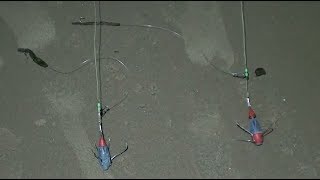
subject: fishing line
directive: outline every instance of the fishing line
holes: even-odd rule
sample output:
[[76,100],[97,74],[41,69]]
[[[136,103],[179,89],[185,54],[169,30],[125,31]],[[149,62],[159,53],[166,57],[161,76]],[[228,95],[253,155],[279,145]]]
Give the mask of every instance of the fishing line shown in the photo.
[[[205,56],[203,52],[202,53],[202,54],[205,59],[212,67],[221,72],[225,74],[230,75],[233,77],[239,78],[242,79],[246,79],[246,95],[248,99],[249,97],[249,90],[248,85],[249,75],[247,61],[247,56],[246,37],[245,21],[244,12],[244,5],[242,0],[241,2],[241,11],[242,29],[243,47],[243,56],[245,63],[245,68],[244,73],[235,73],[228,71],[222,69],[217,66],[209,61],[207,57]],[[258,76],[266,74],[263,68],[258,68],[256,71],[256,75]]]
[[100,22],[89,22],[91,21],[84,22],[82,21],[83,17],[81,17],[79,21],[73,22],[71,23],[74,25],[98,25],[115,26],[113,27],[119,26],[136,27],[151,28],[163,30],[174,34],[176,36],[182,39],[183,39],[182,35],[174,31],[167,28],[162,27],[158,26],[156,26],[148,24],[126,24],[115,22],[103,21],[102,22],[100,18]]
[[55,68],[53,68],[50,66],[48,66],[49,69],[55,72],[62,74],[70,74],[79,70],[84,67],[84,66],[88,64],[89,61],[90,63],[90,59],[86,59],[88,60],[83,61],[78,67],[72,70],[68,71],[62,71]]
[[[89,64],[92,60],[90,59],[88,59],[84,61],[77,67],[72,70],[68,71],[64,71],[53,68],[50,66],[43,60],[37,56],[35,54],[32,50],[25,48],[18,48],[18,52],[21,52],[25,54],[28,60],[29,56],[28,58],[27,53],[35,63],[42,67],[47,68],[55,72],[60,74],[67,75],[75,72],[79,70]],[[119,59],[118,58],[109,56],[110,57],[103,58],[105,57],[98,58],[101,60],[107,60],[109,59],[117,61],[122,66],[125,68],[129,77],[129,70],[127,66]],[[108,111],[112,109],[117,106],[127,98],[128,94],[128,91],[125,96],[114,105],[109,108],[107,107],[104,108],[104,111]]]
[[[101,88],[102,90],[101,83],[101,57],[100,59],[101,55],[101,40],[102,34],[101,25],[99,28],[99,38],[98,53],[98,68],[99,72],[98,70],[99,74],[98,72],[99,84],[99,91],[100,103],[102,100],[102,92]],[[100,1],[98,1],[99,5],[98,8],[99,6],[99,21],[101,21],[101,10]]]
[[[99,112],[101,108],[100,107],[99,90],[99,84],[97,76],[98,76],[97,63],[97,59],[96,55],[97,57],[96,50],[96,26],[95,24],[94,29],[93,40],[94,44],[93,48],[94,54],[95,70],[96,78],[96,97],[98,109],[98,120],[99,130],[101,134],[103,134],[101,124],[101,119],[100,114]],[[95,1],[93,1],[94,5],[94,18],[96,22],[96,6]]]
[[242,26],[242,30],[243,46],[243,53],[245,64],[245,70],[244,74],[246,78],[246,95],[248,99],[249,97],[249,75],[248,71],[247,56],[246,38],[246,31],[245,24],[244,7],[244,3],[245,2],[241,1],[241,12]]
[[[19,52],[23,51],[27,51],[32,52],[33,56],[29,55],[32,57],[33,61],[37,63],[39,65],[45,68],[47,68],[57,73],[63,74],[68,75],[66,74],[71,74],[81,69],[87,65],[93,60],[91,59],[87,59],[85,60],[81,63],[75,68],[71,70],[65,71],[60,70],[56,68],[51,67],[51,64],[50,66],[44,61],[40,58],[36,56],[35,55],[30,49],[24,50],[20,50],[23,49],[25,48],[18,48],[19,50],[18,50]],[[105,60],[109,59],[117,61],[122,66],[129,72],[129,70],[127,66],[119,59],[114,57],[108,56],[110,57],[103,58],[105,57],[98,58],[101,60]],[[27,55],[27,60],[29,57]],[[25,53],[26,56],[28,53]]]
[[226,71],[216,66],[215,64],[211,63],[204,53],[202,53],[203,56],[209,64],[217,70],[221,72],[234,77],[234,74],[236,73],[232,73],[228,71]]
[[[98,116],[99,130],[102,136],[104,136],[102,125],[102,112],[101,95],[101,85],[100,65],[100,59],[97,61],[96,41],[96,36],[97,26],[95,22],[94,28],[94,56],[95,62],[96,78],[97,96],[97,104]],[[94,3],[95,21],[96,22],[97,22],[97,18],[96,7],[95,0]],[[99,43],[98,56],[100,57],[100,41]],[[99,40],[101,41],[101,28],[100,31],[100,36]],[[100,0],[99,2],[99,14],[100,12]]]
[[129,26],[134,27],[140,27],[151,28],[158,29],[170,32],[177,36],[178,37],[182,39],[183,39],[182,35],[174,31],[167,28],[162,27],[158,26],[151,25],[145,24],[141,25],[133,24],[120,24],[119,22],[120,26],[126,26],[131,27]]

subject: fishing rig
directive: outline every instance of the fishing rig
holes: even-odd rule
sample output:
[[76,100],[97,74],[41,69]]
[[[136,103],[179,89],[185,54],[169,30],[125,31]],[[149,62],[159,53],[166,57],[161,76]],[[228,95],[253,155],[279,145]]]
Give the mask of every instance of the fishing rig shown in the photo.
[[[102,117],[109,111],[124,101],[128,95],[128,94],[117,103],[111,107],[103,106],[102,102],[101,89],[101,83],[100,64],[101,60],[111,59],[116,61],[122,65],[128,71],[129,71],[126,65],[120,60],[114,57],[100,58],[101,50],[101,25],[114,26],[120,26],[135,27],[150,28],[162,30],[172,33],[179,38],[183,39],[181,35],[178,33],[169,29],[162,27],[146,24],[125,24],[113,22],[101,21],[101,6],[99,0],[99,21],[97,21],[97,10],[95,0],[94,3],[94,13],[95,21],[90,21],[84,22],[85,17],[80,17],[78,21],[70,23],[73,25],[94,25],[94,58],[96,74],[97,100],[97,109],[99,132],[99,139],[97,145],[95,145],[96,153],[92,150],[94,156],[98,159],[101,166],[103,170],[108,170],[110,167],[114,159],[128,150],[128,145],[126,142],[126,147],[119,153],[113,156],[111,156],[109,148],[110,148],[109,144],[105,139],[105,134],[103,130]],[[44,68],[47,68],[57,73],[67,75],[75,72],[79,70],[85,66],[93,60],[87,59],[82,62],[79,66],[71,70],[67,71],[63,71],[52,67],[47,64],[43,59],[39,57],[31,50],[27,48],[18,48],[17,51],[26,55],[26,57],[30,56],[33,61],[40,66]],[[99,26],[99,35],[98,57],[97,59],[96,42],[97,26]]]
[[[98,116],[100,136],[99,142],[97,147],[96,148],[98,152],[98,155],[94,154],[96,158],[100,160],[100,165],[104,168],[102,169],[107,170],[109,166],[110,166],[113,159],[123,153],[128,149],[128,146],[125,147],[127,148],[118,154],[110,158],[110,154],[105,140],[104,137],[101,120],[103,115],[109,110],[107,109],[102,109],[101,107],[101,103],[99,95],[101,94],[100,86],[100,82],[98,80],[100,76],[100,72],[99,67],[96,67],[97,90],[97,98],[98,104],[97,102],[98,110]],[[101,28],[103,25],[106,26],[110,26],[117,27],[121,26],[128,27],[133,27],[152,28],[167,31],[182,39],[183,39],[181,35],[178,33],[169,29],[157,26],[146,24],[138,25],[140,24],[124,24],[116,22],[112,22],[104,21],[101,20],[101,11],[100,0],[99,3],[99,21],[97,21],[96,14],[95,12],[95,21],[82,21],[86,18],[80,16],[79,21],[72,22],[72,25],[85,25],[83,26],[94,25],[95,27],[95,34],[96,32],[96,26],[99,25],[100,29],[100,35],[99,49],[98,51],[100,55],[101,32]],[[95,2],[94,5],[95,7]],[[95,10],[96,12],[96,7]],[[96,64],[97,66],[97,61]],[[99,61],[98,64],[100,63]]]
[[[265,130],[262,130],[262,129],[258,120],[255,112],[252,107],[250,103],[249,84],[249,74],[247,60],[247,56],[246,35],[245,21],[244,10],[244,3],[245,2],[241,1],[241,10],[242,28],[243,48],[243,54],[245,62],[245,70],[243,74],[243,75],[239,77],[242,78],[246,79],[246,99],[248,110],[249,126],[249,130],[240,125],[237,121],[236,126],[238,127],[247,133],[250,134],[251,138],[250,140],[240,140],[238,141],[250,142],[258,146],[262,145],[264,141],[264,137],[271,133],[273,131],[273,127],[271,126]],[[254,71],[257,77],[266,74],[265,70],[262,68],[258,68]]]
[[[245,21],[244,10],[244,3],[245,2],[241,1],[241,13],[242,27],[243,49],[243,56],[245,63],[245,68],[243,73],[235,73],[224,70],[220,68],[214,64],[209,61],[207,57],[203,54],[204,57],[211,66],[217,70],[229,76],[241,79],[245,79],[246,81],[246,100],[248,108],[249,120],[249,130],[240,125],[237,121],[236,125],[240,128],[247,133],[251,135],[251,140],[238,140],[240,141],[249,142],[253,143],[258,146],[263,144],[264,138],[264,137],[269,134],[274,130],[271,126],[265,130],[262,130],[256,115],[250,103],[249,84],[249,73],[247,61],[247,56],[246,35]],[[266,71],[262,68],[257,68],[255,71],[256,77],[261,76],[266,74]]]
[[[98,117],[100,137],[99,139],[98,146],[96,146],[96,149],[98,153],[98,156],[95,152],[94,155],[100,162],[100,164],[103,169],[103,170],[107,170],[111,166],[112,160],[123,153],[128,149],[128,145],[126,143],[126,148],[121,152],[112,157],[110,155],[109,146],[108,146],[104,137],[104,134],[102,126],[102,118],[104,115],[109,109],[103,108],[105,109],[102,108],[101,99],[101,82],[100,77],[101,79],[100,72],[100,55],[101,33],[101,28],[103,25],[117,27],[119,26],[136,27],[153,28],[162,30],[167,31],[172,33],[178,37],[183,39],[181,35],[178,33],[169,29],[157,26],[150,25],[128,24],[124,24],[116,22],[112,22],[102,21],[101,18],[101,9],[100,0],[99,3],[99,21],[97,21],[96,12],[96,6],[94,1],[95,15],[95,21],[82,21],[86,18],[80,16],[79,21],[72,22],[72,25],[83,25],[85,26],[92,25],[95,27],[94,34],[94,46],[96,70],[97,88],[97,99]],[[99,26],[99,34],[100,32],[99,41],[99,45],[98,52],[99,58],[97,63],[95,42],[96,36],[96,28],[98,24]]]
[[[97,156],[97,154],[93,152],[94,156],[99,160],[100,166],[101,166],[103,170],[108,170],[112,163],[113,159],[120,155],[126,151],[128,150],[128,145],[126,142],[126,148],[121,152],[112,157],[110,153],[109,146],[106,142],[102,124],[102,119],[105,114],[108,110],[109,109],[105,109],[102,107],[101,90],[101,82],[100,65],[101,43],[101,26],[98,27],[100,27],[99,34],[100,34],[99,39],[98,54],[99,58],[97,60],[96,43],[96,36],[97,24],[95,24],[94,29],[94,56],[95,62],[97,90],[97,104],[99,131],[99,137],[98,146],[96,146],[96,150],[98,154]],[[94,2],[95,22],[97,21],[97,16],[95,0]],[[101,21],[101,11],[100,0],[99,3],[99,18]]]
[[[238,127],[247,133],[250,134],[251,138],[250,140],[241,140],[239,141],[250,142],[258,146],[262,145],[264,141],[264,137],[271,133],[273,130],[272,123],[266,130],[262,130],[262,129],[258,120],[255,112],[252,107],[250,103],[249,86],[249,74],[247,60],[247,56],[246,35],[245,21],[244,10],[244,3],[245,2],[241,1],[241,11],[242,27],[243,47],[243,53],[245,62],[245,66],[244,77],[246,80],[246,99],[248,110],[249,126],[249,130],[241,126],[238,122],[236,123]],[[262,68],[258,68],[254,71],[257,77],[266,74],[265,70]]]
[[[101,166],[103,170],[108,170],[112,163],[114,159],[128,150],[128,144],[126,143],[126,148],[119,153],[113,156],[110,155],[109,145],[105,139],[105,135],[103,130],[102,121],[103,116],[109,111],[120,104],[127,98],[128,94],[125,95],[119,102],[114,105],[110,107],[106,106],[104,108],[102,104],[101,91],[101,85],[100,64],[100,60],[104,60],[109,59],[115,60],[123,66],[127,70],[128,70],[127,66],[120,60],[116,58],[112,57],[102,58],[100,57],[101,31],[100,27],[100,38],[98,52],[98,57],[97,59],[96,46],[96,23],[94,29],[94,58],[96,74],[97,96],[98,121],[99,127],[99,139],[97,145],[95,145],[97,153],[93,152],[93,155],[98,159]],[[84,61],[77,67],[72,70],[68,71],[62,71],[58,69],[52,67],[48,65],[49,64],[39,57],[31,50],[27,48],[18,48],[17,51],[26,55],[26,57],[30,56],[33,61],[40,66],[44,68],[47,68],[57,73],[63,74],[65,75],[73,73],[79,70],[89,63],[89,62],[93,60],[88,59]],[[94,1],[95,22],[96,20],[96,6]],[[99,10],[100,18],[101,20],[100,4],[99,0]]]

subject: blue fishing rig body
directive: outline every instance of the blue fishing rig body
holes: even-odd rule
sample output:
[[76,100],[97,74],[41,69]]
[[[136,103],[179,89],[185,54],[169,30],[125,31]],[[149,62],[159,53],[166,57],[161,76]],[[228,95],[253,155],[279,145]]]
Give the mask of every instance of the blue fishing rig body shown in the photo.
[[98,160],[101,167],[104,171],[108,170],[112,164],[112,161],[117,157],[123,153],[128,150],[128,146],[126,143],[126,148],[121,152],[113,156],[111,156],[110,149],[109,145],[107,144],[105,139],[103,135],[101,135],[99,139],[97,146],[96,144],[96,149],[97,155],[94,151],[93,153],[96,159]]
[[98,160],[101,167],[104,171],[108,170],[112,164],[112,162],[114,159],[128,150],[128,145],[126,142],[126,146],[124,150],[123,150],[119,153],[113,156],[111,156],[109,143],[106,142],[102,125],[102,120],[103,116],[112,108],[101,108],[101,106],[99,102],[98,104],[98,108],[99,114],[98,112],[99,120],[99,128],[100,136],[97,145],[95,145],[96,150],[96,154],[94,151],[93,153],[96,159]]
[[250,98],[247,98],[249,122],[249,129],[247,129],[242,126],[238,123],[237,122],[237,126],[247,133],[250,134],[251,138],[250,140],[241,140],[239,141],[249,142],[253,143],[258,146],[262,145],[264,141],[264,137],[273,131],[273,130],[272,126],[265,130],[262,129],[257,117],[256,114],[251,106],[249,99]]

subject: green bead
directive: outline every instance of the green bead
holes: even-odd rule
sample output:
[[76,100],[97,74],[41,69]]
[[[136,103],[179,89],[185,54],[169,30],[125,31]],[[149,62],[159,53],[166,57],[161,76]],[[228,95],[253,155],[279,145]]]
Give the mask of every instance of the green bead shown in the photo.
[[249,77],[248,69],[246,67],[245,69],[245,73],[244,73],[246,78],[248,79]]
[[99,103],[97,104],[98,110],[99,112],[101,109],[101,104]]

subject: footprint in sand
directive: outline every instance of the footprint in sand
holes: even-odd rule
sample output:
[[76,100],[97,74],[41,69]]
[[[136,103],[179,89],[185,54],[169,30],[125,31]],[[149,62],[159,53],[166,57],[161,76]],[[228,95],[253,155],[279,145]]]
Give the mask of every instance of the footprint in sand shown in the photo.
[[86,177],[87,178],[114,178],[110,173],[103,173],[98,163],[94,157],[91,151],[92,145],[86,132],[84,127],[82,126],[80,113],[85,110],[86,104],[84,100],[84,96],[82,92],[73,88],[67,81],[59,82],[61,81],[55,81],[47,84],[43,89],[46,97],[49,102],[51,110],[52,115],[58,117],[60,121],[59,124],[64,132],[64,136],[71,146],[78,159],[80,163],[80,166]]
[[8,129],[4,128],[0,128],[0,146],[1,144],[0,153],[0,178],[21,178],[23,169],[22,165],[22,161],[16,159],[20,159],[17,156],[17,151],[18,147],[22,140],[19,138],[13,133]]
[[[205,66],[210,64],[204,58],[201,53],[203,53],[207,56],[210,61],[213,60],[224,70],[229,70],[234,62],[234,54],[232,49],[231,44],[228,39],[227,34],[220,10],[218,4],[215,2],[210,2],[210,8],[205,7],[208,5],[202,5],[201,2],[187,2],[187,8],[182,15],[178,17],[175,21],[182,33],[185,43],[186,51],[192,63]],[[200,9],[196,11],[194,8]]]

